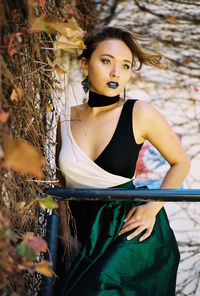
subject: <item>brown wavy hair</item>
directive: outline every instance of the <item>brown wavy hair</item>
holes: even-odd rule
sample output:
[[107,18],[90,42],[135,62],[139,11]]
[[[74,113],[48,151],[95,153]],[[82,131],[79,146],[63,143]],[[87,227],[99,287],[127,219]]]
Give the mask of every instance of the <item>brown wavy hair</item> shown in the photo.
[[[84,57],[89,60],[93,52],[97,47],[99,43],[105,40],[112,39],[117,39],[121,40],[128,46],[132,53],[133,57],[133,67],[136,71],[140,70],[143,64],[151,66],[154,66],[158,68],[162,68],[165,66],[161,62],[162,57],[160,53],[153,52],[142,47],[137,41],[142,41],[153,40],[146,36],[138,34],[132,31],[131,31],[124,27],[107,26],[101,29],[85,35],[84,40],[86,47],[81,54],[80,58]],[[137,68],[136,66],[139,61],[139,65]]]

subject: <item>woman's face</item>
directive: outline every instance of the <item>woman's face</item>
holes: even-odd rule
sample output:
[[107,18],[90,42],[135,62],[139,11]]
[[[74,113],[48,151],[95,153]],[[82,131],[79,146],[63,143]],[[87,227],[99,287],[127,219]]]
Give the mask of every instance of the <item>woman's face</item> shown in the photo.
[[115,96],[121,93],[124,89],[124,88],[130,77],[133,58],[132,53],[128,46],[122,41],[117,39],[109,39],[99,43],[88,61],[84,57],[82,60],[82,69],[84,73],[89,79],[91,83],[91,87],[90,90],[108,96]]

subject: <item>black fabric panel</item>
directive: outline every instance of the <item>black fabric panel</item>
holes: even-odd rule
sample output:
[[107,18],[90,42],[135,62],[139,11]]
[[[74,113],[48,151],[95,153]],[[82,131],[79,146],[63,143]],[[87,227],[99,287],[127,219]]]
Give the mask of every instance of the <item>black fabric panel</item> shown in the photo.
[[94,162],[103,169],[110,173],[118,175],[129,178],[132,178],[134,174],[139,152],[143,144],[138,145],[135,140],[133,133],[132,124],[132,113],[133,107],[136,101],[137,100],[127,100],[124,104],[118,123],[117,127],[111,140],[104,150]]

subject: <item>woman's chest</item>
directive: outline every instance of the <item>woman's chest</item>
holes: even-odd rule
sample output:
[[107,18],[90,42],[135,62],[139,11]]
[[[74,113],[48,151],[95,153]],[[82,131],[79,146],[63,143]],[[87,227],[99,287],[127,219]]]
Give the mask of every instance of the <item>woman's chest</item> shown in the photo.
[[109,114],[105,114],[100,116],[88,116],[84,114],[80,114],[79,119],[75,120],[74,116],[72,116],[70,124],[71,124],[71,133],[74,140],[79,147],[90,159],[95,160],[100,155],[111,140],[114,134],[117,127],[120,115],[120,110],[117,112],[110,112]]

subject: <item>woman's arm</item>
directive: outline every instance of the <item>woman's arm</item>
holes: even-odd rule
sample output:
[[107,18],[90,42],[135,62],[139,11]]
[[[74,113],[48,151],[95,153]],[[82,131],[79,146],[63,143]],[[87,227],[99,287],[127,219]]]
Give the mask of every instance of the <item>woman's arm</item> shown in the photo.
[[[161,114],[147,103],[143,102],[137,102],[134,111],[134,122],[136,134],[140,141],[148,140],[163,156],[167,160],[170,165],[170,168],[167,172],[163,180],[161,187],[162,189],[166,188],[171,189],[179,188],[188,173],[190,166],[190,161],[179,140],[167,122]],[[140,242],[150,236],[154,226],[157,214],[163,206],[165,202],[155,202],[151,201],[144,205],[131,209],[126,218],[122,230],[120,231],[120,235],[131,230],[137,228],[134,232],[128,236],[128,239],[132,239],[146,229],[146,233],[140,238]]]
[[[76,255],[78,254],[79,246],[76,230],[76,224],[73,216],[70,209],[68,201],[59,201],[58,204],[59,206],[57,212],[58,210],[59,220],[59,231],[62,247],[63,245],[64,255],[66,260],[68,268],[69,268]],[[65,188],[65,180],[60,169],[59,168],[58,159],[62,144],[61,131],[61,124],[60,119],[59,117],[57,128],[57,133],[56,140],[57,144],[56,149],[56,175],[60,185]],[[72,227],[73,234],[71,233],[71,229]]]
[[[68,233],[66,233],[67,228],[68,230],[67,215],[66,216],[67,212],[68,203],[67,203],[63,201],[59,201],[58,204],[59,206],[57,210],[59,217],[59,227],[61,240],[64,250],[65,248],[66,238],[68,235]],[[56,143],[56,156],[55,154],[56,160],[56,176],[59,182],[59,184],[61,187],[65,187],[65,181],[61,171],[59,168],[58,160],[60,151],[61,149],[62,142],[61,135],[61,124],[60,119],[59,117],[57,126]]]
[[55,157],[56,163],[56,176],[59,182],[59,184],[61,187],[65,187],[65,181],[61,171],[59,168],[59,166],[58,161],[61,148],[62,143],[61,134],[61,127],[60,118],[58,118],[57,130],[56,137],[56,153]]
[[143,102],[139,102],[142,106],[138,106],[140,118],[139,126],[141,135],[144,140],[148,140],[163,156],[167,160],[171,167],[167,173],[162,183],[161,188],[179,188],[186,176],[189,170],[190,166],[190,160],[188,156],[184,150],[178,138],[173,131],[165,119],[158,111],[148,104]]

